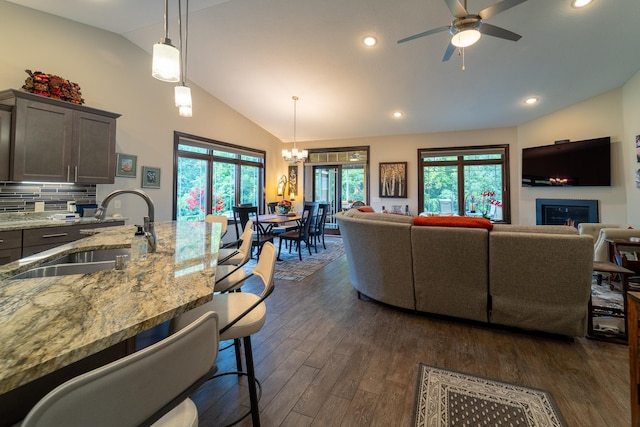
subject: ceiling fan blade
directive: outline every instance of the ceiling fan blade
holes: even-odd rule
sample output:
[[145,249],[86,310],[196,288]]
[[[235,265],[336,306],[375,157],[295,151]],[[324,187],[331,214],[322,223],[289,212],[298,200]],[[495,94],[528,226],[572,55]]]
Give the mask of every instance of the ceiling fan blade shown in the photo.
[[477,14],[484,20],[488,18],[520,4],[527,0],[504,0],[494,4],[484,9]]
[[513,41],[518,41],[522,36],[520,35],[500,27],[485,23],[483,23],[479,29],[480,33],[495,37],[496,37]]
[[449,9],[453,15],[457,18],[461,18],[466,16],[469,15],[465,7],[461,4],[459,0],[444,0]]
[[444,62],[448,61],[457,48],[450,42],[446,50],[442,60]]
[[442,26],[444,27],[440,27],[420,33],[414,35],[397,41],[398,44],[413,40],[419,38],[427,36],[433,34],[449,30],[450,26]]

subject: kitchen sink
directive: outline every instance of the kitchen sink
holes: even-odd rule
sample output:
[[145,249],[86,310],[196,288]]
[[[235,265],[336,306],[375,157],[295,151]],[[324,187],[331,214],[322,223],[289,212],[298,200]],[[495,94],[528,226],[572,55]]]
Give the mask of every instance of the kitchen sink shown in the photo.
[[117,249],[102,249],[79,252],[65,255],[61,257],[47,262],[39,266],[13,276],[9,279],[21,279],[47,277],[77,274],[86,274],[109,269],[114,269],[117,255],[130,255],[130,248],[119,248]]
[[52,266],[61,264],[92,263],[107,261],[115,261],[117,255],[130,255],[132,249],[128,248],[118,248],[116,249],[100,249],[71,253],[44,263],[40,266]]

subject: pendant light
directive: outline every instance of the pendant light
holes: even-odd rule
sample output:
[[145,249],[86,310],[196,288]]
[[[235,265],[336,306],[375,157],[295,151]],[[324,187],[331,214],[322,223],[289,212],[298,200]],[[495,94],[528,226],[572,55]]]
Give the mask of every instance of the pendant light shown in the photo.
[[169,82],[178,82],[180,79],[180,51],[171,44],[171,40],[168,37],[168,0],[165,0],[164,19],[164,38],[158,43],[154,44],[153,48],[152,69],[152,76],[159,80]]
[[175,87],[175,104],[179,111],[179,115],[183,117],[192,117],[192,100],[190,88],[186,85],[187,63],[188,41],[188,26],[189,4],[189,0],[186,0],[185,25],[184,38],[184,49],[183,46],[182,13],[181,0],[178,0],[179,15],[178,16],[179,36],[181,67],[181,84]]
[[293,130],[293,143],[294,145],[291,151],[284,149],[282,152],[283,159],[288,162],[293,163],[304,162],[308,157],[308,150],[302,150],[298,151],[296,144],[296,137],[297,115],[297,102],[299,98],[297,96],[293,96],[292,99],[294,101]]

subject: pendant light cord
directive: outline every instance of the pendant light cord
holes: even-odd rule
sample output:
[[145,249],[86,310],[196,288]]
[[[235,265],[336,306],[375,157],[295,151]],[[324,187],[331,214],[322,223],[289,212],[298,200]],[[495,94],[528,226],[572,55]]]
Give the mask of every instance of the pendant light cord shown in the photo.
[[292,99],[294,102],[294,112],[293,119],[294,117],[293,136],[294,148],[298,148],[296,146],[296,137],[297,117],[297,102],[299,98],[297,96],[293,96]]
[[[181,0],[178,0],[178,5],[179,11],[178,15],[179,37],[179,47],[181,55],[181,80],[182,86],[186,86],[187,66],[188,33],[189,5],[189,0],[185,1],[186,5],[185,18],[185,26],[184,35],[183,37],[182,16],[182,4]],[[184,51],[183,48],[183,38],[184,40]]]
[[164,17],[164,37],[166,41],[168,38],[168,0],[165,0]]
[[187,68],[187,62],[188,40],[189,18],[189,0],[186,0],[185,21],[185,25],[184,48],[184,52],[183,81],[183,85],[186,86]]

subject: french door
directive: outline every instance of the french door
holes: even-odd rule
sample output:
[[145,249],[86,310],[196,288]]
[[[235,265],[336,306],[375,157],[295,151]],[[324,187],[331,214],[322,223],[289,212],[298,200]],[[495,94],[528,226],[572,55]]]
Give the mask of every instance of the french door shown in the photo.
[[354,201],[361,201],[368,205],[365,188],[366,188],[366,164],[345,164],[343,165],[319,165],[313,167],[314,182],[313,189],[313,201],[325,202],[330,204],[330,208],[325,225],[326,229],[337,229],[337,223],[335,217],[336,213],[346,208],[349,208]]
[[341,170],[341,166],[313,166],[314,175],[313,200],[329,203],[330,207],[325,224],[325,229],[337,229],[337,225],[335,217],[336,207],[341,207],[341,193],[339,189]]

